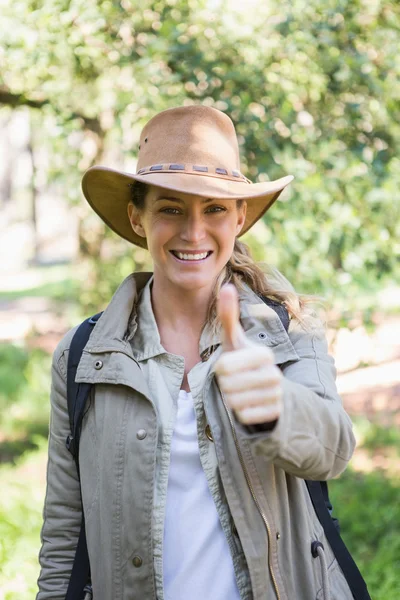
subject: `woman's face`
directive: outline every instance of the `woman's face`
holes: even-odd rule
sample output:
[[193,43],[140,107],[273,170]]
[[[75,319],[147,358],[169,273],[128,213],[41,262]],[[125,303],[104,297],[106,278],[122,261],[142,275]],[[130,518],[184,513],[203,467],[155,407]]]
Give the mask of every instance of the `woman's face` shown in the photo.
[[228,261],[232,253],[235,239],[243,227],[246,213],[246,201],[238,210],[236,200],[222,200],[206,199],[199,196],[168,190],[151,185],[145,201],[145,208],[141,213],[130,203],[128,207],[129,218],[134,231],[147,239],[147,244],[154,263],[154,276],[161,279],[166,283],[172,284],[188,291],[200,288],[212,286],[216,278]]

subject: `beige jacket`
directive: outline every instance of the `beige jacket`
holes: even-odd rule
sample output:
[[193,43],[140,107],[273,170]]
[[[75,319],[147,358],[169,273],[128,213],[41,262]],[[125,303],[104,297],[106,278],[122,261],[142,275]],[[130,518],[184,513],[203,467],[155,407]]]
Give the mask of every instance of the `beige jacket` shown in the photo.
[[[287,334],[278,316],[249,289],[241,297],[241,321],[249,340],[271,347],[284,375],[283,413],[272,432],[251,433],[237,422],[226,406],[217,384],[213,367],[221,351],[218,337],[213,339],[204,330],[200,342],[200,351],[203,361],[194,367],[188,377],[196,407],[202,463],[221,519],[228,514],[234,526],[223,525],[232,555],[240,593],[243,600],[352,600],[352,595],[316,517],[303,479],[328,480],[344,471],[355,445],[351,422],[343,408],[335,387],[335,369],[323,336],[307,333],[292,321]],[[165,352],[161,345],[151,308],[149,289],[150,273],[130,275],[118,289],[89,339],[77,371],[77,381],[95,384],[82,429],[80,451],[82,494],[95,600],[162,599],[162,519],[170,436],[173,428],[174,404],[183,376],[183,358]],[[37,600],[64,599],[72,564],[81,520],[81,494],[74,462],[65,445],[69,424],[66,401],[66,370],[69,345],[75,330],[71,330],[58,345],[53,359],[48,473],[40,558],[41,568]],[[325,559],[311,557],[311,543],[317,540],[323,542]],[[330,595],[323,588],[323,563],[327,564]],[[258,318],[250,317],[249,304],[259,305]],[[169,401],[170,413],[161,408],[161,396]],[[138,311],[135,307],[138,295],[143,289]],[[144,305],[148,319],[139,318]]]

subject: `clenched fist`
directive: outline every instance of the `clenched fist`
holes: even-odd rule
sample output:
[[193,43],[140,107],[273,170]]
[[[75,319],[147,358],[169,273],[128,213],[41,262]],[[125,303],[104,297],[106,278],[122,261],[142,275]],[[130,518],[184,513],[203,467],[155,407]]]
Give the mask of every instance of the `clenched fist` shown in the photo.
[[219,386],[229,407],[234,410],[237,420],[246,425],[265,423],[273,421],[279,418],[282,408],[282,375],[278,367],[274,363],[272,350],[248,341],[238,319],[240,315],[238,294],[234,284],[226,284],[221,290],[217,306],[218,314],[222,327],[223,336],[222,353],[214,366]]

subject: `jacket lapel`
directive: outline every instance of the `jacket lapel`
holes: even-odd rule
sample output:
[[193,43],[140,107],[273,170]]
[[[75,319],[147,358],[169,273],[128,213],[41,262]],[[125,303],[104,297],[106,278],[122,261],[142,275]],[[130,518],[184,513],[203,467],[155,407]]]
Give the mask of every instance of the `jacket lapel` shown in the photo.
[[142,374],[139,364],[135,361],[129,341],[136,329],[136,324],[132,310],[135,302],[140,291],[152,275],[152,273],[133,273],[124,280],[115,293],[106,309],[98,321],[85,347],[77,369],[76,382],[94,384],[98,383],[119,384],[126,385],[146,396],[151,401],[149,388]]

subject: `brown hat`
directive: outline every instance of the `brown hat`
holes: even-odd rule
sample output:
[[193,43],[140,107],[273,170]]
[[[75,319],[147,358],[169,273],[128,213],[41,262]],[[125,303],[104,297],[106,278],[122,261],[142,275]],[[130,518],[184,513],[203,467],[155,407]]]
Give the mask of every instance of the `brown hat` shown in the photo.
[[224,113],[208,106],[194,105],[168,109],[156,115],[145,125],[140,138],[138,161],[136,174],[122,172],[99,166],[90,167],[85,173],[82,180],[83,193],[93,209],[116,233],[133,243],[146,248],[146,240],[133,231],[127,213],[127,206],[132,196],[131,185],[138,181],[168,189],[210,198],[247,200],[246,220],[240,234],[244,234],[270,207],[294,177],[288,176],[269,182],[253,183],[241,174],[238,142],[232,120]]

